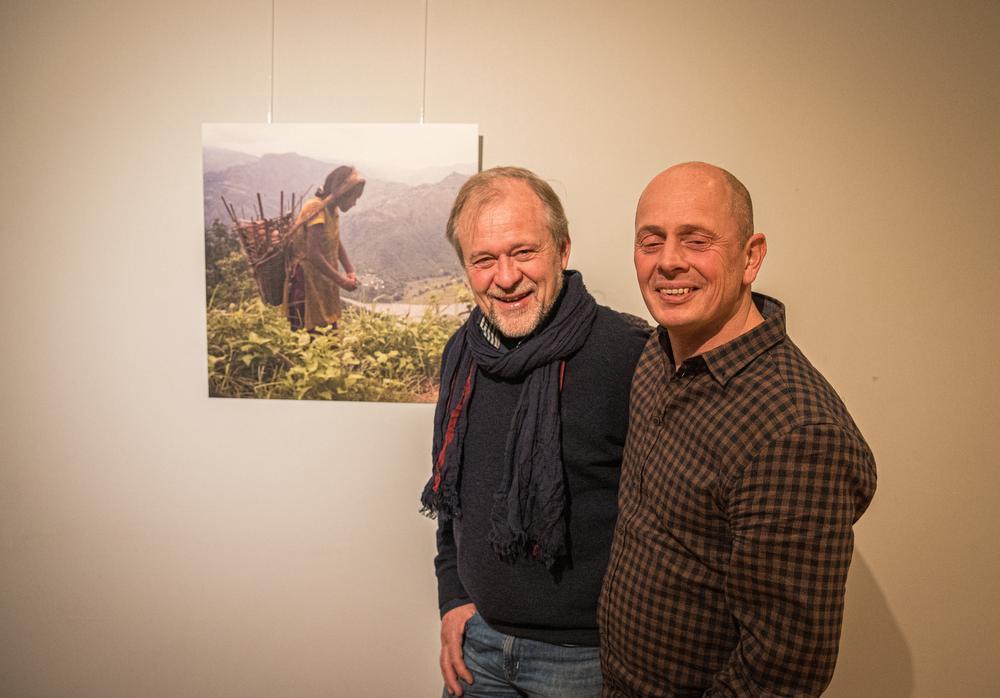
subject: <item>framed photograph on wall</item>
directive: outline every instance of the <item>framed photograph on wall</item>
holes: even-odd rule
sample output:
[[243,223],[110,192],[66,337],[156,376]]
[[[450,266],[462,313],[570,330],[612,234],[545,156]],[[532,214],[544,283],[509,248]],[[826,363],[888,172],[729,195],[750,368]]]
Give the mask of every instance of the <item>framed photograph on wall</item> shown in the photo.
[[435,402],[441,353],[445,343],[473,306],[458,257],[444,236],[447,217],[459,188],[478,168],[478,127],[466,124],[205,124],[202,129],[208,366],[208,392],[211,397],[412,402]]

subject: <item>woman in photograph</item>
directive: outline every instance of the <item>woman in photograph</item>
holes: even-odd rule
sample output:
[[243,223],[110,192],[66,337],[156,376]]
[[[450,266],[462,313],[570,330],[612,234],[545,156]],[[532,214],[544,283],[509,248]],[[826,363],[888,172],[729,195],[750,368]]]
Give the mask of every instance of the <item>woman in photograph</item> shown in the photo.
[[357,287],[357,277],[346,250],[340,241],[339,213],[351,210],[363,192],[365,182],[353,167],[341,166],[329,173],[322,188],[318,189],[313,197],[306,200],[296,220],[289,246],[284,293],[284,306],[292,330],[304,329],[311,331],[320,327],[336,327],[341,315],[340,289],[351,291]]

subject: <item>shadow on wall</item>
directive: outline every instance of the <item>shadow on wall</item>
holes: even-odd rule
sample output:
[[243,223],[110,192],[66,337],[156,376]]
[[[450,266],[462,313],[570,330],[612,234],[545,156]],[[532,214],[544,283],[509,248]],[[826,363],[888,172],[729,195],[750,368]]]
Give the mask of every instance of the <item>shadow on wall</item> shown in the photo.
[[844,621],[837,667],[828,691],[823,695],[829,698],[863,698],[869,696],[883,698],[902,698],[912,696],[914,687],[912,656],[905,639],[891,612],[870,568],[856,548],[848,580]]

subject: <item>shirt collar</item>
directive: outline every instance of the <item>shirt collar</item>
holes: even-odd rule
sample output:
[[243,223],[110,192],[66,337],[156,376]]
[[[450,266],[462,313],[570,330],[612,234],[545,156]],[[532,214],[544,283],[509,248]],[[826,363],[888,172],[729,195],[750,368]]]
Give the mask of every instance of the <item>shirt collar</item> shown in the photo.
[[[758,293],[752,293],[753,302],[764,318],[764,322],[729,342],[704,353],[685,360],[675,371],[679,378],[706,370],[722,385],[727,384],[729,380],[762,354],[786,338],[785,313],[784,305],[774,298]],[[658,329],[661,345],[665,349],[668,365],[673,368],[672,352],[666,330],[661,325]]]
[[492,324],[484,314],[480,319],[479,328],[485,338],[494,349],[501,349],[502,345],[498,329]]

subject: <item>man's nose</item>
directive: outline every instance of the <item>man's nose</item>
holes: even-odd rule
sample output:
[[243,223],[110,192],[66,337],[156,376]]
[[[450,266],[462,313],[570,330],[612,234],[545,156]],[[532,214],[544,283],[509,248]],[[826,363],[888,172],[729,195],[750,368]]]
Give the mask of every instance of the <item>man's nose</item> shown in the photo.
[[515,261],[506,255],[501,255],[497,260],[497,272],[493,279],[493,283],[505,290],[511,289],[518,285],[521,281],[522,274]]
[[523,275],[520,270],[516,262],[506,255],[498,257],[498,264],[497,273],[494,279],[494,283],[499,287],[505,289],[512,289],[518,285]]
[[658,269],[665,275],[672,276],[687,270],[688,265],[682,244],[676,240],[669,239],[664,241],[657,262]]

